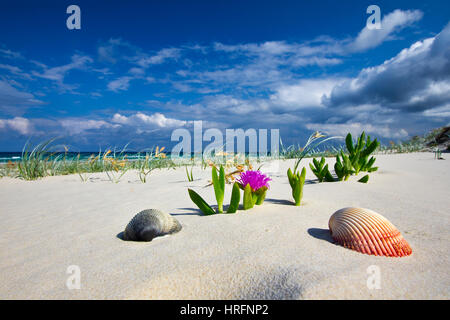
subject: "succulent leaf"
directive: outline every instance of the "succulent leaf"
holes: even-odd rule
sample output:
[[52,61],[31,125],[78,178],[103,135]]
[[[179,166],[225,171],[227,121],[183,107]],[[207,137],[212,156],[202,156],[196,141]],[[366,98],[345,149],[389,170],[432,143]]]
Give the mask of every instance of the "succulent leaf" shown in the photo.
[[216,213],[212,207],[208,205],[208,203],[197,193],[193,190],[188,188],[188,192],[191,199],[197,206],[205,215],[211,215]]
[[235,182],[233,185],[231,198],[229,207],[228,208],[227,213],[235,213],[237,210],[239,206],[240,198],[240,191],[239,184]]

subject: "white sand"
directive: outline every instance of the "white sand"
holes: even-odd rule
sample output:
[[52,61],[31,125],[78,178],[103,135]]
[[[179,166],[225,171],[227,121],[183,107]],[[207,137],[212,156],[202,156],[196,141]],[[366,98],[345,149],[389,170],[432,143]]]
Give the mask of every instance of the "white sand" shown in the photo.
[[[212,187],[202,188],[210,177],[210,170],[194,169],[195,182],[187,183],[184,168],[152,172],[148,184],[142,184],[131,171],[117,185],[107,181],[105,174],[95,174],[93,181],[82,183],[77,175],[53,177],[31,182],[5,178],[0,180],[0,299],[121,299],[125,298],[166,299],[448,299],[450,295],[449,255],[450,157],[443,161],[434,160],[432,153],[378,155],[376,163],[381,169],[372,175],[367,185],[359,183],[353,177],[347,182],[317,184],[309,168],[304,193],[304,205],[300,207],[291,206],[291,193],[285,173],[292,161],[282,162],[280,172],[274,176],[264,204],[249,211],[240,211],[233,215],[200,216],[188,196],[187,187],[193,187],[211,204],[215,203]],[[332,244],[328,230],[328,219],[336,210],[349,206],[358,206],[372,209],[385,216],[400,230],[413,249],[413,255],[403,258],[393,258],[369,256]],[[149,243],[124,242],[117,237],[135,213],[147,208],[158,208],[174,215],[184,226],[179,234],[156,239]],[[78,265],[81,270],[81,290],[69,290],[66,286],[68,265]],[[374,264],[380,268],[381,289],[369,289],[366,284],[368,277],[367,268]],[[225,199],[228,204],[231,188],[228,184]],[[312,160],[305,159],[303,166]]]

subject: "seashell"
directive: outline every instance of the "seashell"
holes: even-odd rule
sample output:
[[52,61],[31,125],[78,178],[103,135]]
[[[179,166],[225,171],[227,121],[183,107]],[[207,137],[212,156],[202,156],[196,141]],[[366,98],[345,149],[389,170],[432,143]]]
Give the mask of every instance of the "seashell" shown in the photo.
[[156,209],[148,209],[140,212],[133,217],[126,227],[123,236],[123,240],[140,241],[150,241],[156,237],[174,233],[180,231],[182,227],[178,220],[172,217],[171,215]]
[[345,247],[365,254],[395,257],[409,256],[412,252],[412,249],[393,224],[389,222],[386,218],[371,210],[362,208],[354,208],[350,207],[341,209],[334,213],[330,218],[329,223],[329,227],[332,237],[336,242]]

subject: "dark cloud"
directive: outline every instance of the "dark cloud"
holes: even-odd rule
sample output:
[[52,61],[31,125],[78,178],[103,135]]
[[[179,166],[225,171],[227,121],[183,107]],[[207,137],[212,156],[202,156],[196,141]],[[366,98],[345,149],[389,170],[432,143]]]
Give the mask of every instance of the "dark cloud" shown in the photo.
[[324,98],[323,103],[332,109],[344,106],[372,104],[377,104],[386,108],[399,109],[408,112],[421,112],[425,110],[440,107],[449,102],[450,98],[450,23],[435,37],[414,43],[411,47],[403,50],[395,57],[378,66],[362,70],[356,78],[350,79],[336,86],[328,97]]

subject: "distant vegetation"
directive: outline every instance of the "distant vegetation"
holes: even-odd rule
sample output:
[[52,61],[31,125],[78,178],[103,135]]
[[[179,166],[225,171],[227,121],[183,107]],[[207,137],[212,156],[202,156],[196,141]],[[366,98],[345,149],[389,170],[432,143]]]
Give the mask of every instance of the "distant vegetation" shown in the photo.
[[[5,176],[27,180],[34,180],[48,176],[79,174],[81,181],[87,181],[94,172],[105,172],[108,180],[118,183],[127,171],[135,170],[140,181],[146,183],[151,172],[156,169],[171,169],[181,166],[191,166],[191,171],[186,170],[189,182],[193,180],[192,169],[193,164],[200,164],[203,170],[210,166],[222,164],[226,167],[245,165],[250,160],[244,155],[228,155],[224,153],[216,157],[206,159],[202,157],[196,163],[194,158],[179,159],[175,161],[163,152],[164,148],[157,148],[148,152],[139,153],[134,159],[129,159],[125,147],[120,151],[109,149],[93,154],[88,159],[81,159],[80,155],[69,157],[67,147],[64,152],[55,152],[56,147],[54,139],[32,146],[27,143],[23,149],[21,159],[17,161],[0,164],[0,178]],[[435,129],[423,136],[416,136],[404,142],[378,146],[373,154],[380,154],[431,151],[442,150],[450,150],[450,127]],[[338,156],[343,159],[351,155],[344,144],[339,147],[331,147],[327,148],[324,142],[338,137],[326,137],[317,132],[310,136],[307,143],[302,147],[292,145],[288,147],[281,146],[280,159],[297,159],[294,169],[295,173],[302,158],[333,157]],[[315,168],[320,177],[329,177],[325,169],[321,167],[319,162]],[[271,156],[251,159],[256,162],[262,162],[273,159]]]

